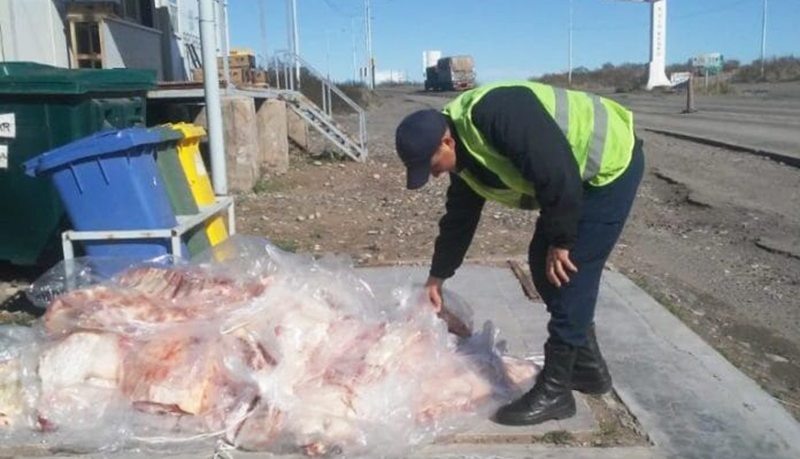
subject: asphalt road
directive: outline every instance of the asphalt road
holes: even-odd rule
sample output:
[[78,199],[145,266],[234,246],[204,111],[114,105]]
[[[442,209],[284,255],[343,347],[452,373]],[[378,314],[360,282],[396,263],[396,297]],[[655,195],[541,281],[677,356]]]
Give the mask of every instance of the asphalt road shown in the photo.
[[653,93],[616,94],[611,96],[633,110],[639,127],[665,131],[670,131],[779,154],[800,160],[800,81],[762,87],[756,85],[736,87],[736,94],[727,94],[723,96],[695,96],[695,112],[687,114],[682,113],[686,105],[686,93],[663,94]]

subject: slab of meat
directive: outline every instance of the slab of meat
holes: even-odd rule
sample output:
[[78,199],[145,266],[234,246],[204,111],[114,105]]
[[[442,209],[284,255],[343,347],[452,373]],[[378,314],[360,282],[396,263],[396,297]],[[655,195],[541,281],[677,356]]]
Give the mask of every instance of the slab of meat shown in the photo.
[[166,325],[218,318],[245,302],[262,294],[270,281],[269,277],[237,282],[225,276],[214,276],[197,269],[170,269],[158,267],[134,268],[117,277],[113,283],[72,291],[55,299],[48,307],[47,313],[44,317],[44,325],[50,334],[68,333],[77,329],[105,330],[130,335],[149,333]]
[[7,429],[16,428],[20,422],[23,414],[22,391],[19,363],[17,360],[2,360],[0,363],[0,429]]
[[[158,444],[197,438],[220,439],[238,448],[279,453],[299,451],[311,456],[327,455],[370,456],[401,452],[467,426],[469,420],[478,420],[531,386],[539,368],[531,361],[504,356],[494,348],[493,339],[458,327],[459,340],[419,293],[408,288],[395,305],[377,305],[368,288],[354,276],[283,254],[279,266],[269,258],[249,266],[270,265],[269,274],[240,276],[219,267],[144,267],[131,269],[109,282],[75,290],[54,299],[43,319],[44,337],[38,363],[39,394],[36,409],[40,434],[85,432],[113,425],[119,446],[136,441]],[[0,428],[16,415],[11,402],[20,386],[14,375],[14,360],[0,361]]]

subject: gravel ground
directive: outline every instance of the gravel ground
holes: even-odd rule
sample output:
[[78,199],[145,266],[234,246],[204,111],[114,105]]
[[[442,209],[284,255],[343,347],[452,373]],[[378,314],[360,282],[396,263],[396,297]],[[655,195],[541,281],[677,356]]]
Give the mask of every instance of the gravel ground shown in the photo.
[[[642,130],[637,133],[645,142],[647,170],[631,219],[609,264],[630,276],[800,418],[800,311],[800,249],[797,238],[800,231],[800,176],[798,170],[763,158],[668,137]],[[434,180],[420,191],[405,191],[402,166],[393,153],[393,131],[402,116],[419,107],[438,107],[447,99],[402,89],[384,90],[369,112],[370,158],[364,163],[330,160],[321,141],[307,154],[293,151],[291,171],[281,176],[264,178],[258,192],[243,197],[239,205],[240,231],[269,237],[284,247],[320,254],[331,252],[350,255],[356,264],[429,263],[448,179]],[[467,255],[468,260],[485,262],[524,261],[537,213],[514,211],[488,202],[475,239]]]
[[[646,174],[630,220],[610,264],[636,281],[731,361],[760,384],[800,419],[800,287],[800,205],[800,174],[797,169],[754,156],[640,131],[645,142]],[[333,253],[351,256],[355,265],[429,263],[448,179],[434,180],[420,191],[405,191],[403,169],[393,152],[393,131],[402,116],[417,108],[441,106],[447,99],[403,89],[382,90],[369,110],[370,158],[362,164],[332,158],[321,139],[315,138],[310,153],[292,149],[290,171],[278,176],[264,176],[254,191],[237,197],[237,225],[240,233],[265,236],[286,249],[320,254]],[[524,262],[537,214],[512,210],[488,202],[467,259],[471,261],[498,263],[513,260]],[[21,290],[40,273],[3,266],[0,270],[0,300],[7,312],[0,312],[0,322],[25,321],[30,318]]]

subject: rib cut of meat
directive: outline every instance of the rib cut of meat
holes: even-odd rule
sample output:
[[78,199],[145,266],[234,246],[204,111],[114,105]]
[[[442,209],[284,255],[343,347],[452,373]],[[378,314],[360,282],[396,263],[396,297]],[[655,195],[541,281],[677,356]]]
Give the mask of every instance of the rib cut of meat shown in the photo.
[[[138,438],[200,435],[220,438],[239,448],[279,453],[299,451],[309,456],[380,453],[383,447],[401,450],[447,431],[450,425],[481,414],[530,386],[539,368],[531,362],[499,354],[490,340],[457,340],[429,305],[409,300],[393,310],[379,307],[355,288],[352,281],[315,268],[306,272],[295,268],[285,273],[238,277],[195,267],[143,267],[127,270],[111,282],[69,292],[52,301],[42,321],[48,338],[39,360],[40,393],[36,409],[41,430],[99,429],[112,424]],[[0,362],[0,427],[15,415],[4,400],[15,396],[18,385],[13,364]],[[463,326],[458,335],[468,335]]]

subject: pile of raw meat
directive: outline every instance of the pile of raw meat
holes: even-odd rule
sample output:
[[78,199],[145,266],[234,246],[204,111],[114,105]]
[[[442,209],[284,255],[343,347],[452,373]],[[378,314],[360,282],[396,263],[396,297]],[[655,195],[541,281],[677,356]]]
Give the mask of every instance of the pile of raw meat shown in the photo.
[[54,447],[100,450],[208,443],[247,450],[304,453],[308,455],[378,456],[398,454],[469,427],[531,386],[538,368],[533,362],[502,355],[495,347],[491,329],[462,340],[452,335],[417,288],[398,286],[393,304],[379,304],[369,289],[345,264],[284,253],[263,240],[237,237],[221,245],[201,261],[190,264],[145,263],[132,266],[107,279],[96,275],[89,260],[80,266],[60,267],[35,284],[30,297],[46,303],[46,313],[34,327],[0,327],[0,444],[33,443]]

